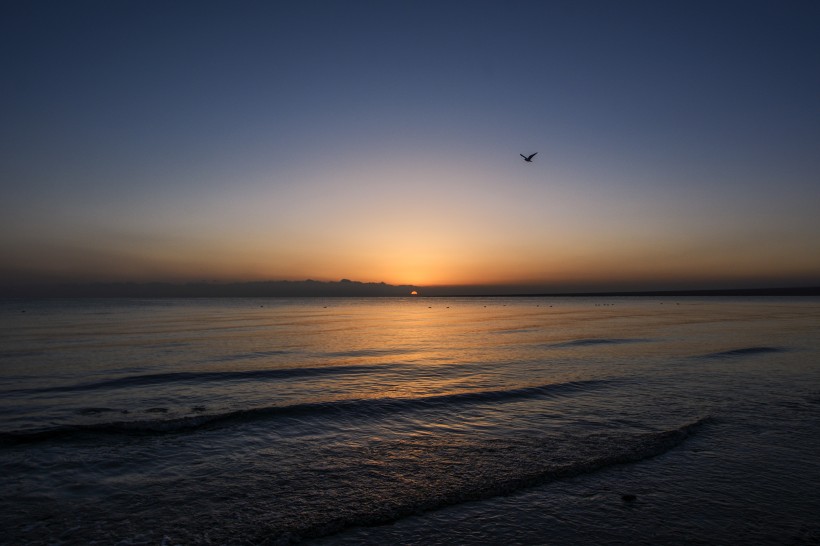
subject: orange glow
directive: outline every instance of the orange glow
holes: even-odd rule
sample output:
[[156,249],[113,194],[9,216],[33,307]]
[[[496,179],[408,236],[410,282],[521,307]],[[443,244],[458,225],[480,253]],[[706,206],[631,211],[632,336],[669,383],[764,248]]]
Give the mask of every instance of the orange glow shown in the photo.
[[[355,167],[335,164],[333,170],[300,173],[299,184],[273,190],[267,183],[240,193],[208,193],[180,202],[159,200],[100,209],[77,218],[56,216],[43,223],[26,239],[17,235],[31,228],[28,218],[21,214],[0,237],[0,253],[13,258],[11,265],[0,269],[0,280],[17,278],[68,281],[184,281],[352,280],[414,286],[492,285],[567,288],[619,286],[743,281],[771,284],[820,277],[820,259],[816,251],[820,223],[808,212],[775,229],[761,230],[743,210],[709,210],[693,221],[690,210],[708,205],[661,198],[643,200],[612,192],[601,196],[601,185],[566,175],[553,177],[548,185],[534,179],[503,186],[509,169],[466,167],[431,160]],[[430,198],[406,204],[406,188],[413,188]]]

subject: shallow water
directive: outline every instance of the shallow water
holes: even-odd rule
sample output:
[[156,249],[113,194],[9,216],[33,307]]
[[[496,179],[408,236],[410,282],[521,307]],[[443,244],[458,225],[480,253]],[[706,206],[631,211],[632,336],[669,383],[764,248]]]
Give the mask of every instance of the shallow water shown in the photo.
[[321,543],[738,543],[817,543],[820,533],[813,516],[820,512],[820,301],[816,298],[600,299],[586,298],[300,299],[9,301],[0,303],[0,517],[6,544],[259,544],[314,540]]

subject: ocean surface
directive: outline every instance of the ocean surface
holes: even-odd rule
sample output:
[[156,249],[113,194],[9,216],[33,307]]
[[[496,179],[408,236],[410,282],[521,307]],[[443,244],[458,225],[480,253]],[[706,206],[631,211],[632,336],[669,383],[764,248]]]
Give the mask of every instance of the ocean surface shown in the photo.
[[449,544],[820,544],[820,298],[413,298],[402,299],[10,300],[0,301],[0,543],[9,545],[50,544]]

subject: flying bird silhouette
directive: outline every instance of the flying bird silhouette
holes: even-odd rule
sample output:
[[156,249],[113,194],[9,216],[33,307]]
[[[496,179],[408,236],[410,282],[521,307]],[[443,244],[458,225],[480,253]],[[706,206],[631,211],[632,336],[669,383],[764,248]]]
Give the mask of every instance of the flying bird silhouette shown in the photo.
[[527,162],[532,162],[532,159],[537,153],[538,152],[534,153],[529,156],[525,156],[522,154],[518,154]]

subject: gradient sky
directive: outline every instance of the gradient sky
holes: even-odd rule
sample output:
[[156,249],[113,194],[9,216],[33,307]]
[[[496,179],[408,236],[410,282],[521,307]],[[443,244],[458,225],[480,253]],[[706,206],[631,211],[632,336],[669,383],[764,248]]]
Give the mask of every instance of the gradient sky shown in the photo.
[[[0,8],[0,182],[0,282],[351,279],[402,284],[523,284],[551,289],[670,288],[820,284],[820,2],[625,1],[449,2],[442,1],[226,2],[6,0]],[[529,165],[518,154],[539,153]]]

